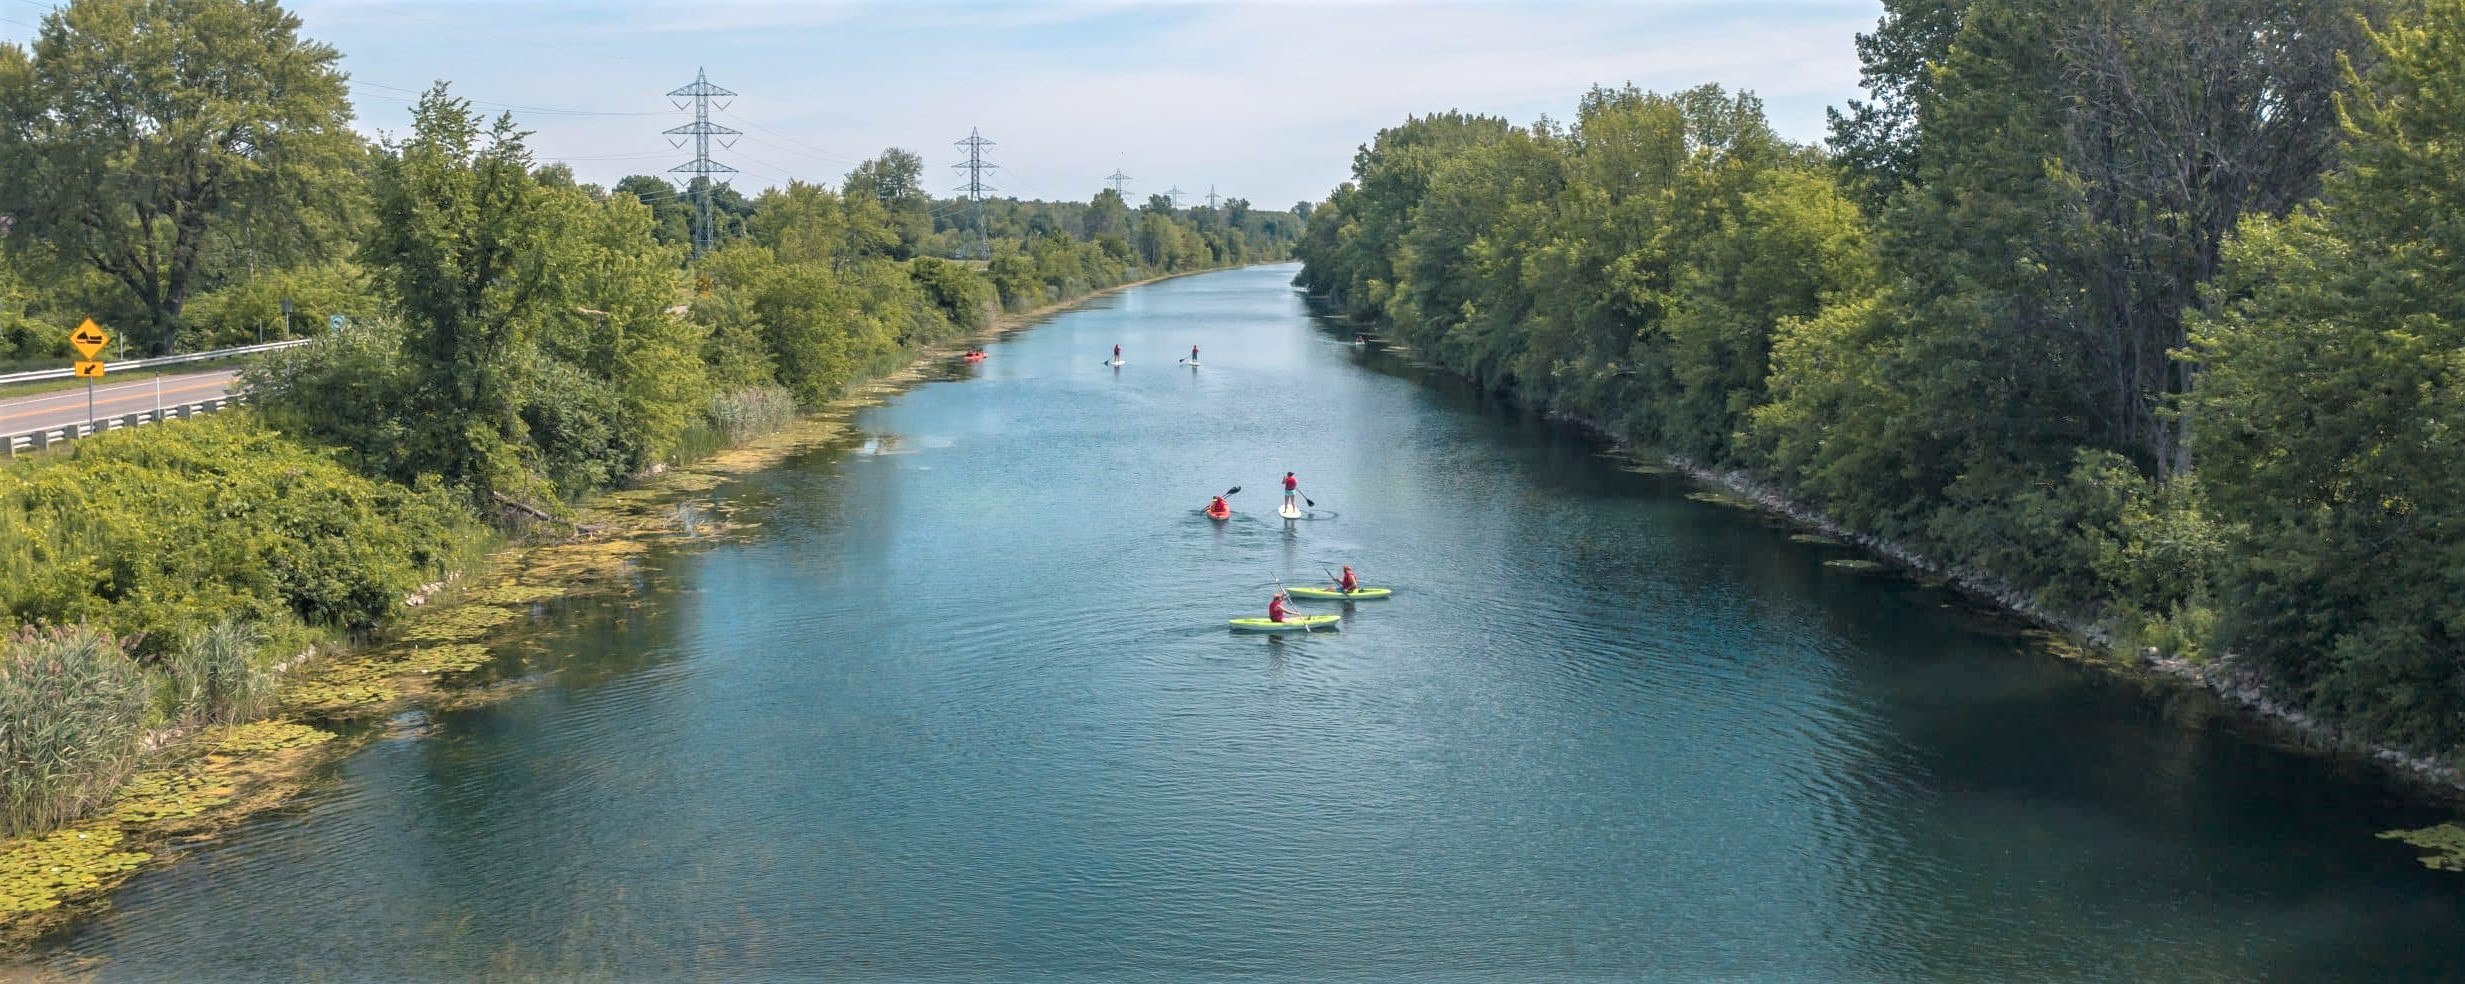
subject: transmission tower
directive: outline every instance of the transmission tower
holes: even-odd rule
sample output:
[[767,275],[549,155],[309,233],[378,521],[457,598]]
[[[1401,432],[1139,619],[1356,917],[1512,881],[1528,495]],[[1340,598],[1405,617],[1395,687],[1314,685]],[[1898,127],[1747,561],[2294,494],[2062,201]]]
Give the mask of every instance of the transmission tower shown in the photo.
[[967,151],[967,161],[952,166],[966,173],[969,180],[960,188],[968,194],[972,207],[977,236],[977,253],[980,258],[990,259],[982,207],[984,193],[991,189],[983,180],[984,172],[999,167],[983,159],[983,148],[993,146],[995,142],[982,138],[976,128],[971,128],[970,136],[953,144]]
[[1175,186],[1167,190],[1165,193],[1174,209],[1180,208],[1179,200],[1185,193]]
[[[740,131],[709,122],[712,99],[732,97],[737,94],[708,82],[705,71],[698,69],[696,82],[668,93],[672,99],[691,98],[696,122],[663,131],[672,137],[691,137],[696,152],[693,161],[670,169],[671,174],[688,174],[688,189],[694,194],[697,210],[694,256],[698,258],[712,248],[714,238],[711,201],[712,175],[737,173],[737,169],[711,160],[708,153],[712,136],[731,137],[740,135]],[[683,139],[670,139],[673,146],[683,147]],[[732,147],[732,141],[722,140],[723,148]],[[685,102],[674,103],[681,110]]]
[[1217,208],[1220,197],[1216,192],[1214,187],[1211,183],[1209,192],[1206,196],[1209,209],[1213,210]]
[[1117,195],[1125,195],[1126,185],[1132,178],[1118,170],[1105,178]]

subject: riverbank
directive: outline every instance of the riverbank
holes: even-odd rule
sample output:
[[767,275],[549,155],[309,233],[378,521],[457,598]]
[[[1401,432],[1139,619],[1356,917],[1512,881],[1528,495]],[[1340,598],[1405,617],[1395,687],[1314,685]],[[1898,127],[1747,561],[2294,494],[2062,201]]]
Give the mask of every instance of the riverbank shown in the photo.
[[[2091,621],[2051,610],[1989,572],[1947,565],[1899,543],[1851,529],[1750,472],[1712,468],[1677,455],[1664,455],[1662,463],[1706,485],[1715,487],[1806,529],[1863,548],[1905,568],[1932,577],[1998,610],[2059,634],[2108,658],[2096,662],[2111,668],[2140,667],[2218,696],[2317,750],[2368,758],[2415,782],[2431,786],[2445,796],[2465,795],[2465,772],[2455,762],[2362,739],[2337,726],[2295,708],[2271,693],[2265,681],[2229,654],[2205,663],[2167,656],[2150,649],[2134,653],[2119,652],[2111,632]],[[1619,439],[1590,422],[1574,421],[1611,441]]]
[[[561,599],[630,591],[630,574],[655,547],[687,548],[715,543],[751,530],[704,495],[734,478],[843,437],[854,415],[929,377],[962,343],[922,348],[903,368],[857,387],[840,399],[812,409],[777,431],[585,500],[559,531],[501,547],[459,576],[421,588],[388,643],[349,649],[327,649],[287,667],[272,713],[251,724],[159,735],[165,746],[111,801],[78,822],[0,843],[0,953],[17,952],[108,904],[109,893],[140,871],[178,858],[179,848],[211,839],[252,816],[297,800],[317,772],[370,742],[419,730],[430,712],[501,700],[537,687],[553,669],[523,649],[527,627]],[[1122,290],[1203,271],[1190,271],[1125,283],[994,319],[970,340],[990,340]]]

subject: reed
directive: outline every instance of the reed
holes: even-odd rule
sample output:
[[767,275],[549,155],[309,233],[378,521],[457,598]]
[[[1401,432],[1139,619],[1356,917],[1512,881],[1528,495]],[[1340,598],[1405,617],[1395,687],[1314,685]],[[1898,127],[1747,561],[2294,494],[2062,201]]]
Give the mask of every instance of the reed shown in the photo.
[[145,672],[130,658],[122,641],[104,629],[76,626],[22,628],[0,640],[0,766],[6,777],[0,784],[0,835],[44,829],[75,818],[110,797],[138,763],[149,712],[149,685]]
[[270,703],[275,690],[275,675],[260,661],[267,637],[255,623],[225,619],[189,635],[168,661],[174,713],[181,721],[194,724],[223,724],[251,720],[263,712]]

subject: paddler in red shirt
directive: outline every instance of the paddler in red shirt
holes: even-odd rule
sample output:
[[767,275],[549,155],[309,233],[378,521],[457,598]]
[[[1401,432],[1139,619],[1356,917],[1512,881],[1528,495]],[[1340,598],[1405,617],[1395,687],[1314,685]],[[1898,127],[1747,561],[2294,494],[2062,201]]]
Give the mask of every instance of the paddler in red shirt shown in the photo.
[[1271,599],[1268,609],[1268,617],[1271,622],[1282,623],[1286,621],[1285,593],[1279,590]]

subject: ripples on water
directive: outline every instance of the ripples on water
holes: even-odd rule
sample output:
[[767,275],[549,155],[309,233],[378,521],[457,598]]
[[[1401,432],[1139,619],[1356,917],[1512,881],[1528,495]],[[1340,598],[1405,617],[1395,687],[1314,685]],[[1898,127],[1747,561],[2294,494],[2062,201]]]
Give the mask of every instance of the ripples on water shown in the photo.
[[[309,803],[138,881],[63,953],[105,957],[110,978],[1079,979],[1236,975],[1276,979],[2361,979],[2456,973],[2457,888],[2367,834],[2412,814],[2377,787],[2220,730],[2174,724],[2149,696],[2025,651],[1908,584],[1821,567],[1832,552],[1684,497],[1683,484],[1618,472],[1581,439],[1335,343],[1300,316],[1280,268],[1173,281],[1001,342],[984,364],[860,417],[865,434],[724,491],[761,512],[760,542],[656,557],[645,600],[564,605],[542,629],[553,686],[496,707],[441,715],[423,738],[383,741],[343,764]],[[1261,612],[1271,587],[1347,561],[1399,596],[1348,607],[1342,633],[1290,638],[1232,636],[1223,619]],[[1288,467],[1331,519],[1285,524],[1270,513]],[[1235,520],[1219,526],[1196,514],[1208,496],[1240,483]],[[1132,350],[1120,372],[1097,365],[1115,340]],[[1202,370],[1169,364],[1194,341],[1206,349]]]

